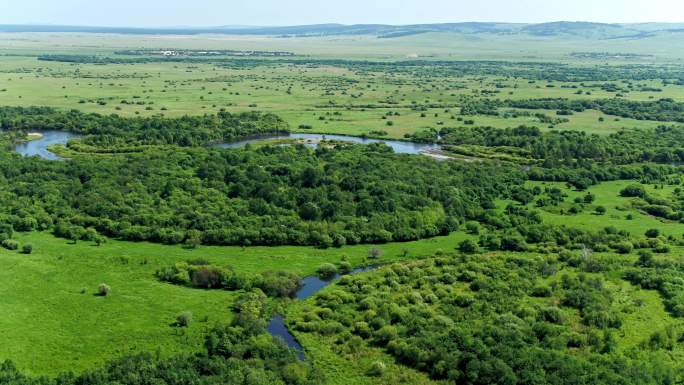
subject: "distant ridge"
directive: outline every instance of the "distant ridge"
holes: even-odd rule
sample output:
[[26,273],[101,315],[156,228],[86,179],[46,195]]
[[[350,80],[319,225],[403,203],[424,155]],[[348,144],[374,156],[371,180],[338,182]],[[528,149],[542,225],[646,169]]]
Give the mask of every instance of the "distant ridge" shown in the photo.
[[433,32],[445,32],[465,34],[517,34],[541,37],[550,36],[569,36],[593,39],[640,38],[661,32],[681,33],[684,28],[684,24],[650,23],[626,24],[608,24],[604,23],[559,21],[546,23],[532,24],[481,22],[401,25],[367,24],[350,25],[336,24],[325,24],[271,27],[233,26],[201,27],[179,27],[157,28],[40,25],[0,25],[0,32],[10,33],[27,32],[113,33],[118,34],[177,34],[181,35],[196,34],[260,35],[291,37],[306,37],[348,35],[369,35],[385,38],[393,38]]

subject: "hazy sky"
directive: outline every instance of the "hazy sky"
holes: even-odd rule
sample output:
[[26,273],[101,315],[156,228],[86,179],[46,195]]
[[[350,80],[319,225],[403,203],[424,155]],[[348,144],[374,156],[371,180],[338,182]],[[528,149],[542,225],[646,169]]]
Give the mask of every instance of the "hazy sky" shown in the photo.
[[208,26],[231,25],[286,25],[332,23],[375,23],[398,24],[473,21],[496,21],[529,22],[559,21],[638,22],[654,21],[669,22],[684,22],[684,0],[336,0],[332,1],[322,0],[0,0],[0,24],[55,24],[101,26]]

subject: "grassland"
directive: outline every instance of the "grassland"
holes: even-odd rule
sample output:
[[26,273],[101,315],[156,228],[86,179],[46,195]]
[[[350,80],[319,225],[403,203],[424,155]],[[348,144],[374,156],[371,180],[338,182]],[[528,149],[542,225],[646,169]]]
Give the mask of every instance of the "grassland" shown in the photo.
[[[459,102],[464,98],[487,90],[502,99],[557,98],[611,98],[615,93],[599,89],[601,82],[586,82],[578,89],[591,92],[590,96],[577,94],[577,84],[557,82],[529,82],[522,80],[506,80],[495,77],[479,78],[473,77],[421,79],[404,76],[381,74],[369,77],[341,67],[279,65],[240,69],[226,68],[205,64],[157,63],[128,65],[118,64],[103,65],[42,62],[33,57],[4,57],[0,62],[0,105],[40,105],[108,114],[114,113],[126,116],[161,114],[175,116],[214,113],[222,109],[232,112],[256,110],[276,113],[287,121],[294,130],[322,133],[377,136],[374,132],[385,131],[390,138],[400,138],[424,129],[460,125],[456,117],[473,121],[476,125],[500,128],[535,125],[550,129],[533,115],[538,112],[555,118],[555,111],[534,110],[532,115],[515,118],[484,116],[460,116]],[[605,135],[623,128],[653,128],[663,123],[619,118],[591,110],[565,117],[570,121],[555,125],[553,129],[574,129]],[[642,81],[639,86],[662,89],[661,92],[632,91],[628,97],[632,100],[648,101],[657,98],[669,98],[684,102],[684,86],[659,84],[653,81]],[[445,106],[415,110],[414,103]]]
[[[31,243],[35,251],[30,256],[0,248],[0,258],[3,267],[0,271],[0,307],[4,310],[0,322],[4,342],[0,347],[0,360],[11,359],[22,369],[33,374],[55,374],[69,370],[81,371],[127,353],[158,351],[165,355],[181,351],[192,352],[200,346],[204,329],[212,325],[229,321],[231,316],[230,308],[235,292],[194,290],[158,282],[154,275],[157,269],[185,260],[201,258],[221,266],[232,266],[237,272],[254,273],[270,270],[284,270],[306,275],[314,274],[317,267],[325,262],[339,262],[344,255],[355,265],[359,265],[368,254],[369,246],[354,246],[327,250],[299,247],[201,247],[195,250],[179,247],[111,240],[99,247],[85,242],[73,244],[44,233],[25,233],[16,237],[22,244]],[[428,256],[440,251],[453,250],[465,234],[457,233],[450,236],[415,242],[378,246],[383,252],[379,262]],[[183,311],[192,311],[195,321],[186,332],[172,326],[177,314]],[[108,297],[96,296],[100,283],[107,283],[113,291]]]
[[[366,36],[285,39],[245,36],[156,36],[150,37],[74,34],[0,34],[0,63],[0,105],[23,106],[35,105],[127,116],[212,114],[222,109],[232,112],[256,110],[277,113],[299,132],[378,136],[382,130],[392,139],[432,128],[460,125],[457,116],[476,125],[503,128],[531,124],[550,131],[534,114],[539,112],[557,119],[556,110],[512,111],[531,112],[533,116],[460,116],[460,100],[485,94],[502,99],[555,98],[615,98],[616,93],[601,89],[602,82],[568,83],[484,76],[422,78],[386,73],[363,74],[330,65],[275,65],[236,69],[207,64],[167,63],[94,65],[38,61],[35,56],[44,53],[110,54],[120,48],[199,48],[289,50],[303,57],[391,60],[412,58],[458,60],[477,59],[537,61],[562,60],[589,66],[606,64],[595,60],[568,59],[571,52],[586,51],[585,41],[537,38],[519,43],[503,35],[486,40],[446,34],[426,34],[382,41]],[[0,248],[0,329],[4,340],[0,347],[0,359],[12,359],[25,373],[51,376],[65,370],[81,371],[130,352],[157,351],[162,355],[197,350],[206,327],[231,319],[229,307],[237,294],[229,292],[196,290],[160,283],[153,275],[158,268],[197,257],[247,274],[279,269],[309,276],[324,262],[338,262],[346,255],[354,266],[363,263],[371,246],[351,246],[327,250],[305,247],[201,247],[196,249],[112,240],[98,247],[82,241],[74,245],[45,233],[21,233],[15,239],[34,246],[31,256]],[[634,181],[605,182],[588,189],[597,199],[574,216],[566,212],[576,197],[585,195],[560,183],[529,183],[543,187],[559,187],[568,195],[560,206],[540,209],[544,222],[591,230],[611,226],[641,236],[652,227],[680,239],[684,233],[684,223],[660,220],[632,208],[630,199],[619,197],[619,190]],[[350,362],[334,354],[330,344],[301,333],[299,337],[308,354],[322,367],[334,384],[433,383],[426,376],[399,365],[389,364],[387,377],[379,379],[363,375],[367,367],[376,360],[391,362],[381,351],[372,349]],[[620,348],[632,349],[656,330],[674,322],[664,308],[659,294],[630,286],[614,276],[611,289],[626,303],[639,299],[644,304],[640,310],[626,315]],[[627,119],[589,110],[564,117],[570,121],[555,125],[552,129],[577,130],[606,135],[624,128],[655,128],[664,122]],[[598,42],[591,50],[656,54],[649,62],[681,64],[682,40],[675,36],[660,36],[648,41]],[[441,251],[451,251],[464,239],[474,237],[460,232],[447,237],[377,246],[383,251],[379,263],[431,256]],[[652,80],[633,82],[644,89],[661,88],[661,92],[632,90],[625,98],[640,101],[668,98],[684,103],[684,87]],[[195,320],[186,331],[172,327],[176,314],[191,310]],[[674,192],[674,186],[645,186],[649,194],[669,198]],[[112,294],[106,298],[95,295],[100,283],[111,285]],[[443,105],[416,111],[411,102]],[[678,259],[684,248],[675,246],[666,257]],[[599,205],[609,209],[604,216],[593,213]],[[294,304],[293,313],[307,306],[306,302]]]
[[[546,182],[548,183],[531,182],[530,185],[538,185],[542,187],[556,187],[561,189],[567,196],[564,203],[555,207],[549,207],[541,210],[542,216],[545,222],[590,230],[611,226],[628,231],[635,236],[643,236],[648,229],[658,229],[666,236],[672,235],[680,240],[684,234],[684,224],[679,222],[660,219],[637,210],[632,207],[633,198],[621,197],[619,193],[626,186],[638,182],[634,181],[615,181],[613,182],[606,182],[591,187],[585,192],[578,192],[562,183]],[[568,210],[576,197],[584,196],[588,191],[597,197],[592,204],[586,205],[585,209],[579,214],[569,214]],[[648,193],[658,197],[667,198],[671,197],[676,187],[666,185],[661,189],[651,185],[643,185]],[[607,211],[604,215],[597,215],[594,209],[599,206],[606,207]]]

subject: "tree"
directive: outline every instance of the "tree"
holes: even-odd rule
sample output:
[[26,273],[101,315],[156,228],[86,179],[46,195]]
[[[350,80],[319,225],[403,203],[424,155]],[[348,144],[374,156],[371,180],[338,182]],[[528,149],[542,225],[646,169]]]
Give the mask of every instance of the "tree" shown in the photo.
[[607,211],[607,209],[603,206],[597,206],[595,209],[596,214],[599,215],[604,215]]

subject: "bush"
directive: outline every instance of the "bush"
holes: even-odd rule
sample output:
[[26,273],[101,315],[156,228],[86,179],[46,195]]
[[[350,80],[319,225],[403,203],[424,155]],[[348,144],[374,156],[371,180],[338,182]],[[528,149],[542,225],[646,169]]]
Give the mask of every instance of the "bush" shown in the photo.
[[33,250],[33,248],[31,244],[25,244],[22,248],[22,253],[25,254],[31,254]]
[[109,295],[111,291],[111,287],[104,283],[103,283],[99,285],[98,290],[98,295],[101,296],[105,297]]
[[660,234],[660,233],[659,229],[650,229],[646,231],[645,236],[649,238],[657,238]]
[[347,261],[341,261],[339,265],[338,272],[343,275],[351,273],[353,269],[352,268],[352,264]]
[[2,241],[2,247],[3,247],[9,250],[18,250],[19,246],[19,244],[17,241],[9,239],[7,239]]
[[458,248],[460,252],[465,253],[473,253],[477,251],[478,247],[476,243],[469,239],[467,239],[459,243]]
[[633,246],[632,243],[628,242],[624,241],[626,242],[622,242],[616,243],[610,246],[615,250],[615,251],[621,254],[628,254],[633,250]]
[[180,327],[187,327],[189,326],[191,322],[193,317],[191,312],[187,311],[184,311],[177,315],[176,320],[176,325]]
[[381,250],[377,248],[371,248],[368,253],[368,258],[371,259],[378,259],[382,254],[382,250]]
[[476,222],[467,222],[465,226],[466,230],[467,233],[475,235],[479,234],[480,227],[478,223]]
[[330,279],[336,276],[338,271],[337,267],[335,265],[328,263],[323,263],[317,270],[318,275],[322,279]]
[[190,272],[190,279],[193,286],[201,288],[216,288],[220,286],[222,282],[223,275],[222,271],[218,268],[211,266],[197,269]]
[[386,371],[386,366],[383,362],[379,361],[374,361],[376,362],[373,362],[369,370],[368,371],[368,375],[370,376],[379,377],[383,376]]
[[603,206],[597,206],[595,209],[596,214],[600,215],[604,215],[607,211],[607,209]]
[[643,186],[634,184],[626,187],[622,190],[620,192],[620,196],[625,197],[643,197],[646,195],[645,190]]

